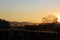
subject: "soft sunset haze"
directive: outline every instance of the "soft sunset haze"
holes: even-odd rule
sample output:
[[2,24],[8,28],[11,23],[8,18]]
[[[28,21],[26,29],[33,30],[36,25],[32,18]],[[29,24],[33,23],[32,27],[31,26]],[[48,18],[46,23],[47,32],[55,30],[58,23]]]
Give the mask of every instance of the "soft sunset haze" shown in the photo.
[[29,22],[35,22],[33,23],[37,22],[35,23],[41,22],[41,18],[42,18],[48,15],[52,14],[58,16],[56,15],[60,15],[60,0],[0,0],[0,18],[5,19],[11,21],[20,21],[18,22],[24,21],[22,22],[26,21]]

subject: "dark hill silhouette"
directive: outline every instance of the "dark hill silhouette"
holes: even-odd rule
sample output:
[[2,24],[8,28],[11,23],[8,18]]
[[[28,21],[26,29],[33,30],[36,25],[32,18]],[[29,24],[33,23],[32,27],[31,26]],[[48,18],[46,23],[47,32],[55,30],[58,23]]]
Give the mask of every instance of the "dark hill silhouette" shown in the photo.
[[0,20],[0,28],[4,29],[2,28],[6,29],[10,27],[9,24],[9,22],[5,20],[1,19]]

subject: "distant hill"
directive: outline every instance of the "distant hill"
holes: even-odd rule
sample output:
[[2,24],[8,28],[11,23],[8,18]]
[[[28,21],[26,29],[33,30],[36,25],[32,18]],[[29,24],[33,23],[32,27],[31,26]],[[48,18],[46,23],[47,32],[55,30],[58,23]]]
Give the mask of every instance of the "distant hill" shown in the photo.
[[10,26],[14,27],[18,27],[28,25],[38,25],[38,23],[34,23],[28,22],[10,22]]

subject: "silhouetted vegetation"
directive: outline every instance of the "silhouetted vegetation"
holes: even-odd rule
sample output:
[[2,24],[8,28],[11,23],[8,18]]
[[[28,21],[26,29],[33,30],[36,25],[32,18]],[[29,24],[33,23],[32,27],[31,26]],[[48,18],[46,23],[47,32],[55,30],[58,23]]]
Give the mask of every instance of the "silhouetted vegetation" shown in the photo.
[[9,22],[5,20],[1,19],[0,20],[0,28],[4,29],[2,28],[6,29],[10,27]]

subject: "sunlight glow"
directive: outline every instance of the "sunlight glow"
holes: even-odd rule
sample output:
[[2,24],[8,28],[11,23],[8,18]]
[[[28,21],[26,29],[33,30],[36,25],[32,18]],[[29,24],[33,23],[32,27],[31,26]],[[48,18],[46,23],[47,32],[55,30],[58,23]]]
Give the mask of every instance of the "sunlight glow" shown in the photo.
[[56,21],[60,22],[60,16],[57,16],[58,20]]

